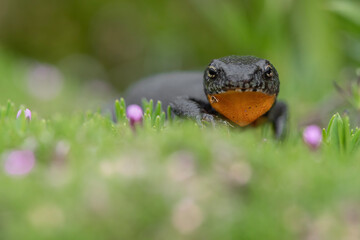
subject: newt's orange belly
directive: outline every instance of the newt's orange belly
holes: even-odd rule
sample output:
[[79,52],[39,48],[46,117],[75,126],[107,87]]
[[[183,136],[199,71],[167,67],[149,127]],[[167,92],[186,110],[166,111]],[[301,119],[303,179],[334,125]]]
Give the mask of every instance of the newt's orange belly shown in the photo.
[[270,95],[259,92],[249,92],[227,91],[228,92],[217,94],[207,95],[209,101],[212,107],[219,113],[240,126],[244,126],[248,125],[253,122],[268,111],[274,103],[277,95]]

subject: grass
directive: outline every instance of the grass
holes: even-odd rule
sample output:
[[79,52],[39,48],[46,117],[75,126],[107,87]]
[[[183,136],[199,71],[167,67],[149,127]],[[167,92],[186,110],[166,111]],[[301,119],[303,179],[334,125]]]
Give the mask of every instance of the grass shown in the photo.
[[[1,164],[0,183],[0,239],[7,239],[222,239],[301,239],[305,237],[320,236],[324,239],[339,239],[350,234],[358,234],[357,220],[360,196],[358,188],[360,164],[357,150],[352,155],[337,154],[327,148],[311,152],[303,142],[299,132],[293,131],[288,140],[281,143],[273,140],[266,128],[261,128],[238,131],[222,127],[200,127],[191,121],[157,121],[164,113],[144,103],[147,120],[134,131],[129,127],[125,118],[114,124],[109,117],[96,112],[80,113],[69,115],[57,115],[44,119],[34,113],[30,122],[23,116],[16,120],[16,113],[19,108],[10,102],[0,107],[0,147],[3,164],[11,151],[25,149],[33,151],[36,158],[36,166],[27,176],[18,177],[6,174]],[[118,114],[124,114],[124,102],[117,102]]]

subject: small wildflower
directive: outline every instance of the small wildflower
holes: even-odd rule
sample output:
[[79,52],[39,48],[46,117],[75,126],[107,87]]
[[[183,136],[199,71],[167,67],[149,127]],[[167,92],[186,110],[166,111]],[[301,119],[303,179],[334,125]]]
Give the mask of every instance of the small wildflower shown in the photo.
[[25,111],[25,117],[29,119],[30,121],[31,119],[31,111],[27,108]]
[[[25,118],[31,120],[31,112],[28,108],[24,111],[25,115]],[[19,118],[22,112],[22,110],[20,109],[17,114],[16,118]]]
[[129,105],[127,108],[126,114],[128,119],[129,119],[130,124],[133,128],[135,125],[135,124],[140,123],[142,122],[143,114],[142,108],[140,106],[133,104],[134,105]]
[[25,175],[29,173],[33,168],[35,164],[35,157],[33,152],[29,150],[18,150],[16,151],[12,151],[8,156],[5,161],[4,170],[10,175]]
[[305,128],[303,134],[303,139],[306,144],[311,148],[313,149],[317,149],[320,145],[322,140],[322,132],[320,127],[316,125],[310,125]]

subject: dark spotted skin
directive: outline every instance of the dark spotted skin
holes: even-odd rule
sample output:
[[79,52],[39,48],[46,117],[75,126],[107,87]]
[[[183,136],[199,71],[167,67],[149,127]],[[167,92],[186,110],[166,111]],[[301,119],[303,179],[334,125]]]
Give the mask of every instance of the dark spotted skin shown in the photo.
[[[229,90],[238,89],[246,90],[250,89],[254,91],[260,91],[269,94],[279,94],[279,87],[280,83],[278,74],[274,66],[267,60],[251,56],[228,56],[213,60],[208,66],[208,68],[216,69],[217,77],[211,79],[208,75],[208,71],[204,71],[204,89],[206,94],[215,94],[225,92]],[[267,66],[271,68],[273,75],[272,77],[266,77],[264,71]]]
[[[125,97],[127,104],[141,104],[141,99],[144,98],[162,101],[164,106],[170,105],[174,114],[183,117],[194,119],[200,123],[205,120],[214,124],[216,121],[227,122],[227,119],[212,108],[206,96],[210,94],[224,93],[228,91],[255,91],[277,96],[279,92],[279,76],[274,66],[267,60],[251,56],[229,56],[212,60],[204,72],[178,72],[166,74],[162,74],[142,80],[134,85],[126,92]],[[287,107],[285,103],[276,101],[268,112],[267,112],[260,118],[265,118],[272,123],[275,133],[277,139],[284,138],[287,119]]]

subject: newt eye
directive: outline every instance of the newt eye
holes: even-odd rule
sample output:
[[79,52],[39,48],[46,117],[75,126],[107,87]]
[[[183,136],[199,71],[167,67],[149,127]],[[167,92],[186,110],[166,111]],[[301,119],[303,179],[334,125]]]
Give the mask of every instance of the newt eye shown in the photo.
[[215,78],[217,75],[217,71],[215,67],[211,66],[208,68],[208,77],[213,78]]
[[269,78],[273,77],[273,71],[271,65],[267,65],[265,69],[265,76]]

